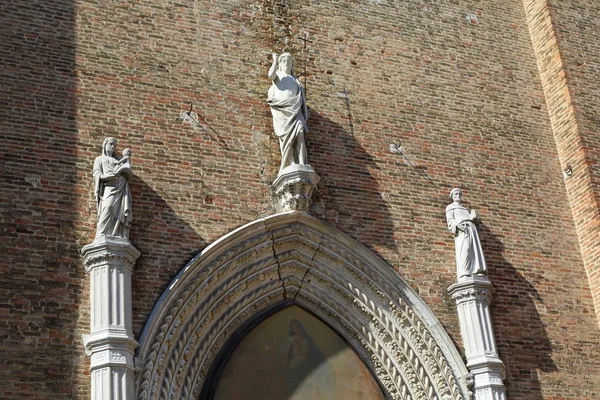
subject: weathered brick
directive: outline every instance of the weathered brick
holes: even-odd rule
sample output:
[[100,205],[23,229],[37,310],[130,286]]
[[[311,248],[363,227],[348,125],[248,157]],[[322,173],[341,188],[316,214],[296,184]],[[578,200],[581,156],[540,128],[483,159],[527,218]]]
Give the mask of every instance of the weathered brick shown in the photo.
[[[296,57],[298,73],[305,79],[311,113],[308,137],[309,161],[321,177],[312,213],[362,242],[386,261],[419,292],[460,347],[461,343],[455,305],[445,290],[454,280],[454,246],[443,215],[451,187],[462,186],[467,202],[484,218],[480,231],[495,291],[492,313],[501,358],[507,366],[507,391],[510,399],[598,399],[600,388],[600,334],[593,301],[599,299],[598,210],[599,150],[597,109],[598,6],[592,1],[566,2],[527,1],[369,2],[323,1],[280,2],[143,0],[123,1],[60,0],[20,2],[13,0],[0,4],[0,119],[3,141],[0,160],[1,213],[0,310],[0,391],[2,399],[80,399],[89,398],[89,366],[80,337],[89,330],[89,288],[78,251],[93,238],[96,220],[90,169],[105,136],[117,137],[120,149],[132,147],[135,176],[131,184],[135,218],[131,233],[133,243],[142,253],[133,275],[134,333],[139,335],[157,300],[176,274],[202,249],[236,227],[272,213],[268,192],[280,162],[266,98],[271,51],[290,50]],[[188,110],[190,101],[203,123],[203,129],[176,121],[181,110]],[[389,152],[389,143],[400,143],[410,161]],[[573,178],[562,179],[567,162],[573,166]],[[301,39],[307,31],[311,41],[306,55]]]

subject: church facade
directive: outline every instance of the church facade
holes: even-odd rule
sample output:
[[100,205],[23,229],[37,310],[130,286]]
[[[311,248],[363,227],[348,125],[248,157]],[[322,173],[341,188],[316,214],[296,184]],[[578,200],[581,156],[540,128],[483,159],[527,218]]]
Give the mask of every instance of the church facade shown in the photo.
[[0,398],[5,399],[218,399],[285,398],[484,399],[477,387],[491,387],[507,399],[600,399],[600,151],[598,111],[600,43],[598,5],[590,1],[325,1],[53,0],[0,4],[2,114],[1,199]]

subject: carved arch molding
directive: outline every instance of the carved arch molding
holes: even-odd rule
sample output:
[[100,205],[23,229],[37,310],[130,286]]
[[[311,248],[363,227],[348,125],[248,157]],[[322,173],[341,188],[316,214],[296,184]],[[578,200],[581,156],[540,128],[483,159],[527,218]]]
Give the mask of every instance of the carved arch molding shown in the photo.
[[468,399],[468,391],[463,380],[467,370],[456,349],[437,319],[417,294],[382,260],[358,242],[340,231],[303,212],[292,211],[252,222],[224,236],[195,257],[178,275],[159,300],[142,334],[136,358],[136,392],[138,400],[175,399],[198,399],[207,376],[221,349],[236,332],[260,313],[284,301],[292,301],[310,311],[334,328],[357,352],[380,383],[387,397],[393,399]]

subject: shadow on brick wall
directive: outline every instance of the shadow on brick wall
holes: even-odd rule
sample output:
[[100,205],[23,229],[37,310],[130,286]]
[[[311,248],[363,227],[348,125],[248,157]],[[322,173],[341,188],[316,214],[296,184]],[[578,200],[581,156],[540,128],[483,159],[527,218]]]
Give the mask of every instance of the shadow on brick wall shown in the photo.
[[73,0],[0,1],[0,134],[2,138],[0,153],[0,250],[2,257],[0,264],[0,396],[3,400],[31,398],[73,399],[80,376],[74,359],[83,352],[77,326],[84,273],[79,260],[80,236],[78,232],[77,151],[75,49],[75,24]]
[[371,175],[370,170],[378,168],[373,159],[355,139],[350,131],[314,110],[310,110],[308,141],[309,161],[321,178],[318,190],[314,197],[313,213],[363,243],[368,247],[381,246],[391,249],[397,248],[394,238],[393,220],[387,205],[382,198],[377,180]]
[[159,298],[181,269],[207,245],[206,241],[180,216],[172,209],[164,198],[138,176],[134,176],[130,184],[132,193],[134,218],[131,229],[131,240],[134,246],[142,253],[136,264],[132,279],[134,335],[138,336],[151,312]]
[[504,244],[486,225],[482,224],[478,227],[489,271],[489,276],[494,288],[493,298],[491,308],[494,329],[500,357],[506,366],[507,374],[505,381],[508,398],[534,400],[544,398],[538,376],[537,371],[552,372],[557,370],[552,358],[552,346],[547,334],[544,324],[540,317],[536,304],[543,304],[543,300],[533,285],[519,273],[519,271],[504,258]]

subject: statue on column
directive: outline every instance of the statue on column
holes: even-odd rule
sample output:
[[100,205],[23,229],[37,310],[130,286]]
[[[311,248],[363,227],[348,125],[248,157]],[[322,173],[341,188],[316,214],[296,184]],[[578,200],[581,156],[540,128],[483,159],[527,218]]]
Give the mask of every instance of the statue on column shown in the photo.
[[124,149],[122,158],[118,156],[116,152],[117,141],[110,136],[104,140],[102,147],[102,154],[95,159],[93,171],[95,190],[95,198],[97,205],[97,219],[96,242],[104,237],[117,237],[128,239],[132,219],[131,196],[129,181],[132,175],[132,169],[130,159],[132,150]]
[[462,191],[458,188],[454,188],[450,193],[450,197],[454,202],[446,207],[446,217],[449,230],[455,234],[455,244],[457,271],[457,279],[474,275],[482,275],[487,273],[487,268],[477,230],[475,223],[477,216],[474,210],[469,211],[466,207],[462,205]]
[[304,88],[294,74],[294,61],[291,53],[284,53],[278,56],[273,52],[273,62],[268,74],[272,84],[268,92],[268,102],[272,112],[274,129],[279,141],[282,158],[280,168],[280,172],[289,166],[295,164],[308,165],[305,135],[308,131],[307,125],[308,113]]

